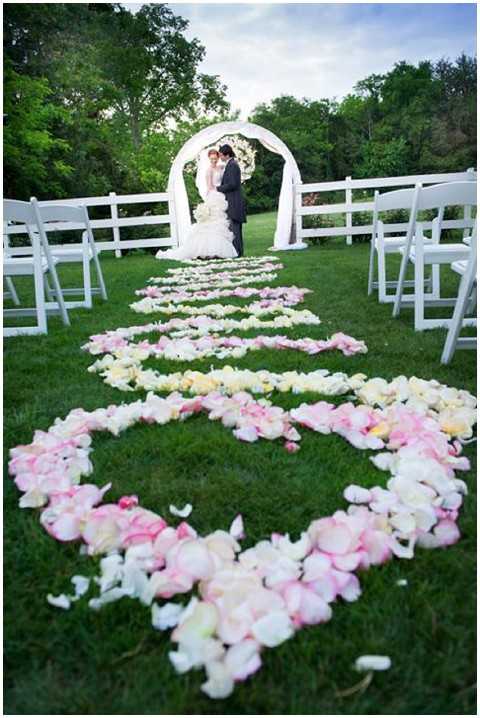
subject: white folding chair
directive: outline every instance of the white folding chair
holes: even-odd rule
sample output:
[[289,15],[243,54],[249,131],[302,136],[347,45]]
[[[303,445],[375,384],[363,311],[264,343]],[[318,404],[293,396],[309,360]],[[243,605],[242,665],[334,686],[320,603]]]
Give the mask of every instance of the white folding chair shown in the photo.
[[[381,213],[394,210],[408,210],[410,215],[417,188],[411,188],[392,191],[380,194],[378,189],[375,193],[373,216],[372,238],[370,245],[370,250],[368,284],[368,295],[372,294],[374,289],[378,289],[378,300],[382,303],[392,303],[395,298],[395,293],[388,293],[388,289],[396,289],[398,281],[386,280],[386,255],[391,254],[398,254],[399,249],[405,245],[409,223],[405,222],[393,225],[385,224],[379,217]],[[404,285],[408,287],[414,286],[413,280],[407,280]],[[427,288],[431,288],[431,277],[426,282]],[[375,265],[377,265],[377,279],[375,279]],[[403,233],[397,234],[404,229]]]
[[[476,337],[460,337],[460,332],[465,325],[466,327],[465,315],[475,310],[476,302],[476,279],[477,257],[476,225],[472,234],[470,255],[461,279],[458,295],[453,315],[450,324],[441,358],[441,363],[446,364],[450,363],[456,349],[476,349],[477,343]],[[456,269],[464,269],[460,264]],[[476,327],[476,318],[474,325]]]
[[[108,299],[106,289],[90,222],[86,206],[75,206],[63,204],[56,204],[39,203],[36,198],[32,197],[31,202],[35,212],[40,230],[46,236],[47,232],[57,230],[62,223],[72,223],[69,228],[82,229],[82,247],[58,247],[50,245],[51,251],[58,264],[69,263],[82,263],[83,271],[83,287],[61,289],[64,297],[83,293],[84,301],[66,301],[67,308],[92,308],[92,294],[99,294],[104,300]],[[95,267],[99,287],[92,287],[90,265],[92,261]],[[47,296],[52,296],[53,290],[47,285]]]
[[[405,246],[399,250],[402,254],[402,258],[393,310],[394,318],[399,315],[402,304],[412,300],[412,295],[403,295],[406,273],[409,262],[413,264],[415,273],[413,302],[414,300],[415,330],[420,331],[431,328],[448,327],[452,319],[444,318],[425,318],[425,306],[445,307],[454,305],[457,298],[441,298],[440,293],[440,265],[468,259],[470,247],[462,242],[452,243],[441,243],[440,240],[445,206],[476,206],[476,182],[465,181],[448,183],[426,187],[418,187],[418,192],[415,196]],[[430,243],[424,236],[423,223],[418,220],[418,213],[423,210],[431,210],[436,208],[438,215],[434,241]],[[425,295],[425,268],[429,264],[432,269],[432,295]]]
[[[4,327],[3,332],[4,337],[24,335],[47,334],[47,313],[59,312],[65,325],[70,324],[55,266],[55,262],[49,250],[48,243],[44,244],[39,231],[33,207],[30,203],[12,200],[5,200],[3,204],[4,230],[4,250],[3,273],[15,304],[20,302],[11,277],[32,276],[34,280],[35,302],[35,307],[4,309],[4,318],[15,316],[29,316],[36,315],[37,321],[35,326]],[[9,222],[23,225],[32,245],[27,256],[14,256],[8,241]],[[49,273],[53,284],[56,301],[45,301],[44,292],[44,276]]]

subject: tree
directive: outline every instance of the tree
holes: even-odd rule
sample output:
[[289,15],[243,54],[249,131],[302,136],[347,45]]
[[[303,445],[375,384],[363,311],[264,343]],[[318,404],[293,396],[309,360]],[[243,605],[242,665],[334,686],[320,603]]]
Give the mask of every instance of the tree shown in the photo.
[[[144,6],[135,16],[117,3],[8,4],[5,9],[4,54],[19,77],[39,81],[49,88],[48,105],[59,110],[48,126],[51,138],[58,141],[65,151],[64,161],[74,169],[63,176],[62,193],[73,196],[103,194],[114,188],[127,192],[144,191],[144,181],[152,182],[159,165],[157,150],[171,145],[175,127],[184,123],[224,117],[228,106],[225,100],[225,90],[216,77],[199,73],[198,66],[205,52],[198,40],[188,41],[184,35],[188,23],[164,5]],[[13,153],[15,144],[14,138],[5,153],[6,174],[11,178],[15,174]],[[41,172],[51,172],[47,162]],[[163,158],[168,162],[169,152],[164,152]],[[20,151],[21,137],[15,150]]]
[[226,88],[220,84],[218,77],[198,73],[198,66],[206,52],[197,39],[188,41],[183,34],[188,26],[188,22],[175,14],[165,5],[144,5],[135,15],[122,8],[104,20],[105,30],[99,49],[99,64],[111,91],[111,106],[113,114],[129,129],[134,150],[138,152],[148,132],[157,131],[172,123],[187,119],[193,119],[204,113],[211,116],[229,109],[225,97]]
[[357,96],[363,98],[362,107],[362,113],[366,120],[366,133],[369,141],[372,139],[375,122],[378,121],[381,113],[380,108],[380,103],[385,80],[385,75],[372,74],[363,80],[358,82],[354,89]]
[[357,167],[356,176],[365,178],[372,177],[379,177],[400,176],[408,173],[408,148],[406,140],[402,138],[381,142],[369,141],[362,146],[362,153],[361,162]]
[[[282,139],[295,156],[304,182],[331,178],[333,170],[333,152],[334,148],[333,123],[335,104],[327,100],[313,101],[305,99],[299,100],[291,96],[281,96],[272,101],[269,105],[263,104],[256,106],[249,120],[270,130]],[[281,157],[272,153],[259,144],[256,161],[257,170],[246,186],[248,206],[255,211],[276,208],[282,179],[283,161]]]
[[6,62],[4,70],[4,148],[5,162],[4,171],[5,193],[8,197],[27,200],[33,193],[42,196],[51,195],[63,196],[64,181],[74,170],[65,160],[69,147],[65,141],[54,136],[54,129],[57,121],[67,121],[66,112],[50,101],[52,91],[46,80],[20,75],[13,70],[11,63]]

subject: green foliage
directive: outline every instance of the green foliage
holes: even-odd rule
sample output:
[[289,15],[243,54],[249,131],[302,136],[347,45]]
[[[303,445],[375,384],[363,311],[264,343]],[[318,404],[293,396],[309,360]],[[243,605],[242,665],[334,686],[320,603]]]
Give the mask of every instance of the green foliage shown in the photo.
[[5,185],[5,195],[12,198],[42,193],[46,190],[63,197],[64,180],[71,174],[73,169],[65,160],[69,147],[66,141],[54,136],[55,124],[68,121],[68,114],[60,107],[51,102],[52,91],[47,80],[21,76],[13,70],[11,63],[7,62],[4,71],[4,150],[6,158],[4,179]]
[[135,14],[121,8],[104,19],[104,30],[98,49],[98,62],[110,90],[114,114],[130,133],[134,150],[139,151],[146,134],[156,128],[163,127],[169,122],[195,118],[204,110],[213,115],[218,111],[223,112],[229,108],[224,98],[225,89],[215,77],[199,73],[197,69],[206,52],[197,39],[188,42],[184,34],[188,26],[187,21],[176,15],[165,5],[145,5]]
[[[363,106],[363,125],[366,130],[352,174],[358,176],[393,175],[457,171],[476,165],[476,67],[474,59],[462,55],[454,62],[443,59],[434,64],[424,61],[415,66],[405,62],[398,62],[391,71],[383,76],[372,76],[356,86],[356,96],[362,100],[355,106],[357,117],[361,119]],[[352,116],[351,102],[347,102],[344,110]]]
[[[224,87],[217,77],[201,73],[198,67],[206,52],[198,40],[185,38],[188,22],[176,15],[165,5],[144,5],[135,15],[118,4],[10,4],[5,7],[4,53],[6,58],[6,102],[14,96],[15,87],[23,82],[39,95],[35,105],[27,98],[16,111],[19,120],[12,123],[5,149],[5,171],[15,197],[26,198],[35,191],[40,197],[106,194],[112,190],[126,193],[165,189],[168,169],[181,136],[188,137],[194,128],[225,118],[228,108]],[[50,146],[36,153],[38,161],[17,180],[19,158],[23,161],[29,145],[25,143],[23,125],[49,133]],[[63,148],[63,155],[50,161],[50,154]],[[39,111],[40,89],[44,107]]]
[[[403,61],[396,64],[391,71],[383,75],[374,74],[357,83],[353,91],[339,103],[327,100],[314,101],[283,96],[275,99],[268,105],[260,104],[253,112],[250,119],[274,132],[285,142],[296,158],[304,182],[340,180],[347,176],[358,177],[392,176],[464,170],[476,164],[476,66],[474,58],[462,55],[454,62],[444,59],[434,63],[423,61],[416,66]],[[253,199],[249,207],[259,211],[276,207],[281,178],[282,164],[278,157],[261,150],[257,156],[257,171],[246,194]]]
[[399,176],[407,173],[409,152],[407,143],[404,137],[383,142],[372,140],[366,141],[362,147],[362,163],[358,165],[356,176],[360,178],[375,177]]

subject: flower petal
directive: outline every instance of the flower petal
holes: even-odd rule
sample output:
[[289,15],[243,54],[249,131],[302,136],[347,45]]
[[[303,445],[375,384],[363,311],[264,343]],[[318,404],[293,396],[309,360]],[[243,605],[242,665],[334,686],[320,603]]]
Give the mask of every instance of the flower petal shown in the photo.
[[188,517],[191,513],[193,508],[191,504],[187,503],[182,509],[179,509],[170,503],[169,510],[171,514],[179,517],[184,518]]
[[355,662],[355,669],[360,672],[365,671],[381,671],[388,670],[391,666],[391,660],[388,656],[374,655],[365,655],[358,658]]
[[71,603],[69,597],[64,594],[61,594],[57,596],[53,596],[52,594],[48,594],[47,599],[48,603],[53,606],[59,608],[66,610],[70,609]]

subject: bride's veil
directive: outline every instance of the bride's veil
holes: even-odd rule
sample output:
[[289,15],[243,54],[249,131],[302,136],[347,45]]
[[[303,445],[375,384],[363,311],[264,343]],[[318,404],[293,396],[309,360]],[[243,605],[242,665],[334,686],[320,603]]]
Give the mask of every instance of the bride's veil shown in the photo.
[[209,165],[208,154],[208,149],[201,150],[198,160],[197,168],[196,181],[195,179],[196,186],[202,199],[205,200],[207,196],[207,181],[206,176]]

